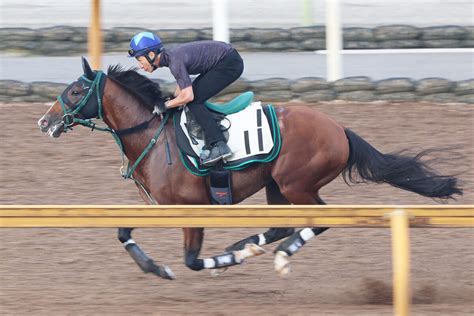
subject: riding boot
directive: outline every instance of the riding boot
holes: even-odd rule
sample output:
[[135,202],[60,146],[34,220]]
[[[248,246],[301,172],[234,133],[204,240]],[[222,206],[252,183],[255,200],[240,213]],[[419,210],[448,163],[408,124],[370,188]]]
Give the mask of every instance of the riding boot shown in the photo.
[[232,155],[232,153],[230,149],[227,144],[223,141],[219,141],[214,144],[213,144],[211,148],[203,151],[200,157],[201,161],[201,164],[205,166],[210,166],[212,165],[221,159],[224,159]]

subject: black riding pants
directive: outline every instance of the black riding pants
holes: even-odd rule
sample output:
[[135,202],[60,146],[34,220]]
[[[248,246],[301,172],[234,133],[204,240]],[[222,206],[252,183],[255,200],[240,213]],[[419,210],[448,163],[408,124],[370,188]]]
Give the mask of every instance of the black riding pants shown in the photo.
[[194,100],[187,105],[189,109],[194,116],[198,123],[204,130],[206,144],[211,145],[220,140],[225,140],[222,132],[217,124],[212,118],[209,110],[203,103],[217,94],[241,76],[244,67],[242,58],[236,50],[233,49],[211,69],[205,73],[201,74],[194,80],[192,84],[194,96]]

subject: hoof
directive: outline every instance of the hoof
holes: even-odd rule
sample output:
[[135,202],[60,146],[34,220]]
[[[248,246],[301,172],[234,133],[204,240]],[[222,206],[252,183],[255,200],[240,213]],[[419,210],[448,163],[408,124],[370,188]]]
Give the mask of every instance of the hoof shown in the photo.
[[228,270],[228,268],[227,267],[223,267],[225,268],[214,269],[213,268],[210,272],[211,277],[218,277],[222,274]]
[[266,251],[261,247],[255,244],[247,244],[245,248],[247,248],[252,252],[254,256],[258,256],[264,254]]
[[172,280],[174,280],[176,277],[173,271],[167,266],[162,266],[161,268],[162,270],[161,277],[165,279]]
[[282,251],[278,251],[275,255],[274,264],[275,269],[277,273],[278,273],[280,277],[284,277],[288,275],[290,272],[290,263],[288,254]]
[[153,262],[153,265],[148,267],[148,269],[143,271],[146,273],[151,273],[155,275],[164,279],[170,280],[174,280],[176,277],[172,270],[167,266],[161,266],[155,265]]
[[255,244],[246,244],[243,250],[234,251],[234,254],[236,262],[240,263],[244,261],[245,259],[263,254],[266,252],[263,248]]

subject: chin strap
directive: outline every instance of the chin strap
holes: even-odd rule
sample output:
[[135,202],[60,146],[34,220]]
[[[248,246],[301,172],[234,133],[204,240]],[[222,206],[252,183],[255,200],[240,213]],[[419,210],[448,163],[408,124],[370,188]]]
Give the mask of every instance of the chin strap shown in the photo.
[[144,56],[147,60],[153,69],[154,70],[156,70],[158,68],[154,63],[159,53],[157,52],[155,52],[155,55],[153,59],[150,58],[148,54],[145,54]]

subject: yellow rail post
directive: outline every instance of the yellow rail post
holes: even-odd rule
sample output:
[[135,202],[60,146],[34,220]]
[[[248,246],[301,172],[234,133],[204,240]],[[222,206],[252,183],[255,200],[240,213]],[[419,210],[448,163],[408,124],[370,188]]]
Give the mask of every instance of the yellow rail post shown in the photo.
[[102,43],[101,37],[100,18],[100,0],[92,0],[92,6],[91,19],[90,26],[88,32],[88,54],[91,59],[92,67],[94,69],[100,69],[101,65]]
[[409,222],[407,212],[404,210],[397,210],[391,213],[392,254],[393,276],[393,294],[394,314],[398,316],[404,316],[409,315],[409,308],[411,295],[410,290],[410,283],[409,279],[410,269],[410,255],[409,232]]

